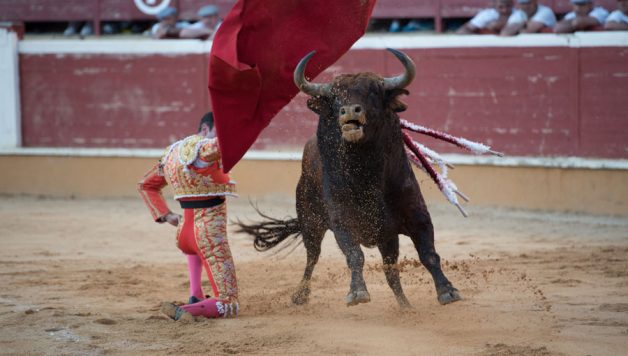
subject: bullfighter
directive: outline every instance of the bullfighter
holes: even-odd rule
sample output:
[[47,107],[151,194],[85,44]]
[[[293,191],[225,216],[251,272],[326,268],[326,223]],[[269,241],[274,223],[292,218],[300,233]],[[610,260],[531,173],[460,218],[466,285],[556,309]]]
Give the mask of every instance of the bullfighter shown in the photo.
[[[192,135],[176,142],[167,148],[165,155],[144,177],[138,184],[138,189],[154,220],[159,223],[167,223],[178,227],[176,242],[179,249],[187,256],[189,273],[190,289],[189,304],[181,306],[166,302],[162,307],[162,311],[177,321],[188,313],[194,316],[217,317],[236,316],[238,309],[238,291],[235,267],[227,239],[226,222],[226,196],[235,195],[235,184],[223,170],[221,162],[221,153],[215,134],[213,114],[209,112],[202,117],[197,134]],[[173,188],[175,197],[183,210],[183,216],[173,213],[168,207],[161,190],[168,184]],[[208,276],[215,296],[205,299],[201,286],[201,276],[203,266]]]

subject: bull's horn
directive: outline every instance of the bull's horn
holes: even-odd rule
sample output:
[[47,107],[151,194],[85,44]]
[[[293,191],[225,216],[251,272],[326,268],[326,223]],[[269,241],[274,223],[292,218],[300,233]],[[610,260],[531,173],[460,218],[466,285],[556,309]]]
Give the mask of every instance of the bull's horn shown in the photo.
[[306,80],[304,75],[306,66],[309,61],[316,51],[312,51],[304,57],[300,61],[294,71],[294,75],[293,76],[295,85],[303,92],[311,96],[329,96],[331,89],[331,84],[323,84],[311,83]]
[[398,76],[390,78],[384,78],[384,86],[386,90],[389,90],[397,88],[401,89],[407,87],[413,80],[416,74],[416,70],[413,60],[405,54],[397,50],[391,48],[387,48],[387,50],[394,54],[402,63],[404,65],[405,71],[404,73]]

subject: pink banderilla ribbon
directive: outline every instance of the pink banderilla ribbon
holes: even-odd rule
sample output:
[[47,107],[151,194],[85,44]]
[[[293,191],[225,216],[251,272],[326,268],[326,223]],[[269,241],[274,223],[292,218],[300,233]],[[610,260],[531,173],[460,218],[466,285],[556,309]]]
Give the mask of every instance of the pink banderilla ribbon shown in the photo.
[[[414,140],[406,133],[402,132],[404,142],[406,146],[406,153],[410,161],[416,166],[427,173],[432,179],[449,202],[457,207],[463,216],[467,217],[468,215],[458,201],[457,196],[468,202],[468,197],[458,190],[457,186],[447,177],[448,173],[448,168],[454,168],[453,165],[449,164],[441,155],[418,142]],[[462,138],[457,137],[412,123],[406,120],[402,119],[400,121],[402,129],[406,129],[418,133],[424,134],[453,144],[457,146],[468,150],[478,155],[488,153],[502,157],[502,153],[491,150],[489,146]],[[433,168],[432,164],[438,165],[440,169],[440,173]]]

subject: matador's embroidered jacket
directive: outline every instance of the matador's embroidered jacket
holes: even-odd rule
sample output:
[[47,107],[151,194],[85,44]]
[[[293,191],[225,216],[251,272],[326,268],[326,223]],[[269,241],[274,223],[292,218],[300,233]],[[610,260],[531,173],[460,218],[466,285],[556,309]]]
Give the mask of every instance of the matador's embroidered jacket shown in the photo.
[[157,221],[161,220],[169,211],[161,191],[168,183],[173,188],[176,200],[182,201],[210,199],[217,196],[235,195],[235,183],[230,180],[228,175],[223,172],[220,160],[220,152],[216,138],[209,139],[199,135],[192,135],[174,143],[169,147],[160,162],[151,169],[139,183],[138,189],[151,213],[152,217]]

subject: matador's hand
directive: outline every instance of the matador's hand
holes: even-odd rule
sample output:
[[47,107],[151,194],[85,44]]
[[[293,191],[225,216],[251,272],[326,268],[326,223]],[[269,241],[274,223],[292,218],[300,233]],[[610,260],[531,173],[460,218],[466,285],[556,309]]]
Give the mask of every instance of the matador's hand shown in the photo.
[[181,215],[170,212],[164,217],[164,221],[176,227],[179,223],[181,218]]

